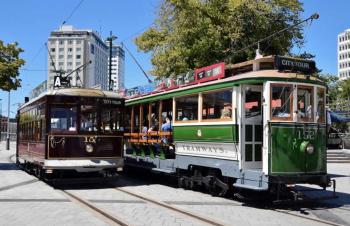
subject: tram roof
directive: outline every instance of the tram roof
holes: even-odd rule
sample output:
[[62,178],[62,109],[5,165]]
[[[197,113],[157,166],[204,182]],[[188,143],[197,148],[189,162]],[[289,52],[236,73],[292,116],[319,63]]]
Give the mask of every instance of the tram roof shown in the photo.
[[101,90],[97,89],[87,88],[63,88],[59,89],[49,90],[41,94],[37,97],[32,99],[28,102],[22,105],[19,109],[20,109],[40,99],[45,96],[71,96],[90,97],[97,97],[114,98],[118,98],[122,99],[124,97],[122,97],[118,94],[114,92]]
[[[128,105],[141,103],[145,103],[150,101],[166,99],[179,96],[220,89],[228,88],[236,85],[243,84],[256,84],[268,81],[295,82],[305,83],[316,84],[324,86],[325,85],[323,81],[313,76],[307,75],[300,73],[280,71],[275,69],[270,70],[263,70],[251,71],[235,75],[221,79],[197,84],[180,87],[173,89],[168,90],[164,90],[135,97],[126,100],[126,104]],[[245,66],[250,63],[254,62],[254,60],[250,61],[236,64],[226,65],[225,70],[235,68],[241,66]],[[261,62],[266,61],[266,57],[263,61],[259,60]]]

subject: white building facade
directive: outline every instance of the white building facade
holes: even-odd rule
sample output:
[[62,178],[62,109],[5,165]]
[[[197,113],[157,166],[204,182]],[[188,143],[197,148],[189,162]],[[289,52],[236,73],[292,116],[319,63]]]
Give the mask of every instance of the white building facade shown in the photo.
[[[95,87],[99,87],[104,90],[108,90],[108,74],[106,70],[108,66],[108,47],[97,33],[91,30],[85,29],[84,30],[76,29],[69,25],[64,25],[59,30],[51,32],[48,42],[49,55],[48,60],[48,74],[47,85],[48,89],[54,89],[54,76],[58,74],[53,70],[62,70],[65,72],[64,76],[85,64],[87,65],[69,76],[71,80],[71,86],[75,86],[88,88]],[[91,64],[87,63],[91,61]]]
[[[122,47],[123,46],[115,45],[112,48],[112,74],[111,79],[112,77],[112,83],[113,91],[118,92],[122,90],[124,90],[124,84],[125,64],[125,52]],[[108,72],[107,72],[109,75],[109,57],[108,60]],[[105,43],[109,46],[109,41]]]
[[338,76],[341,81],[350,77],[350,29],[348,29],[338,35]]

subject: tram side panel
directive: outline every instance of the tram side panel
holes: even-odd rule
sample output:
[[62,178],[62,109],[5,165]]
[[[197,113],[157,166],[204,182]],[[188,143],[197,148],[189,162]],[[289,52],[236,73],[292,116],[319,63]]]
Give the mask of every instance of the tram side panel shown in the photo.
[[17,160],[21,163],[27,163],[42,166],[44,165],[45,158],[46,154],[45,149],[46,151],[46,131],[45,108],[45,104],[39,101],[39,103],[35,103],[25,108],[18,112],[18,119],[17,150]]
[[194,166],[211,168],[220,170],[222,175],[222,176],[236,178],[239,176],[238,147],[238,125],[195,125],[193,126],[174,126],[174,139],[176,154],[175,167],[183,170],[187,170]]

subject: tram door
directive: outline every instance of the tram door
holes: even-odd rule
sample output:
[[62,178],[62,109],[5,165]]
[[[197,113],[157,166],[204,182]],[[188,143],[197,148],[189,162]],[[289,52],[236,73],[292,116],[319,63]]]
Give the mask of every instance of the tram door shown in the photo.
[[263,113],[262,104],[262,94],[263,86],[253,85],[243,85],[242,90],[242,114],[241,133],[242,143],[241,141],[242,167],[245,169],[262,169],[262,154],[263,124],[262,111]]

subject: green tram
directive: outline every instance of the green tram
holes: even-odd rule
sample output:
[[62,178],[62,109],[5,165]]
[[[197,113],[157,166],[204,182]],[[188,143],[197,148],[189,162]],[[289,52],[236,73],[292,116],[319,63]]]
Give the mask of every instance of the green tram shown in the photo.
[[268,56],[236,64],[228,64],[220,63],[196,70],[161,83],[154,92],[144,95],[135,95],[126,100],[125,129],[125,165],[178,176],[179,185],[189,188],[204,186],[217,195],[224,194],[230,189],[246,189],[279,193],[282,188],[291,187],[296,184],[314,184],[324,188],[331,185],[326,163],[326,130],[325,103],[326,88],[324,83],[312,75],[315,71],[315,61],[276,56]]

